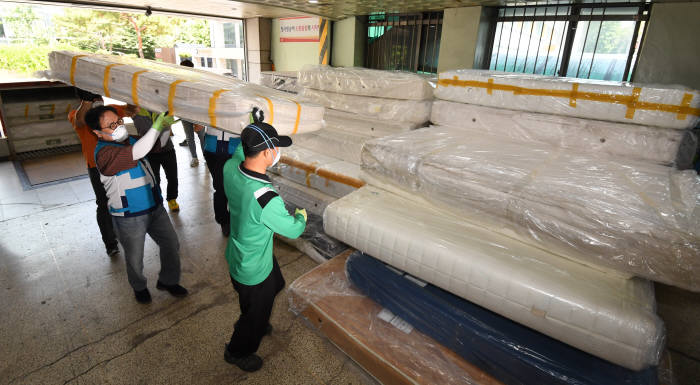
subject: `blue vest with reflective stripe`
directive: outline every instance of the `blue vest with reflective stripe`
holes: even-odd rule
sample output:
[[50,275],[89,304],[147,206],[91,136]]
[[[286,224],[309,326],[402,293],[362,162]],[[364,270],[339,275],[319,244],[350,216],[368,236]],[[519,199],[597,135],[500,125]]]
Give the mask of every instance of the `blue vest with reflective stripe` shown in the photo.
[[241,141],[239,136],[218,129],[214,127],[207,126],[206,129],[205,136],[204,151],[224,155],[232,155]]
[[[112,176],[103,175],[100,171],[100,178],[105,188],[108,199],[110,213],[115,216],[120,216],[131,217],[145,214],[154,210],[162,203],[162,198],[159,186],[156,185],[153,172],[148,162],[145,158],[139,160],[135,167],[121,171]],[[99,140],[95,150],[95,156],[96,162],[100,150],[107,146],[114,146],[123,147],[124,144]],[[137,141],[133,138],[129,137],[130,144],[132,145]]]

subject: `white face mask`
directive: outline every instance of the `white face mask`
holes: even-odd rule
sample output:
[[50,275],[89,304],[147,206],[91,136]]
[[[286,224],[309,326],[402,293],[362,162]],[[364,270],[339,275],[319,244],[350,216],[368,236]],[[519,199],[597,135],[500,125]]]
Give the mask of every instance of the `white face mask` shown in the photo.
[[281,157],[281,152],[278,147],[277,149],[276,147],[276,154],[274,159],[273,162],[270,167],[272,167],[276,165],[279,161]]
[[126,139],[129,135],[125,125],[120,125],[112,132],[111,136],[116,142],[120,142]]

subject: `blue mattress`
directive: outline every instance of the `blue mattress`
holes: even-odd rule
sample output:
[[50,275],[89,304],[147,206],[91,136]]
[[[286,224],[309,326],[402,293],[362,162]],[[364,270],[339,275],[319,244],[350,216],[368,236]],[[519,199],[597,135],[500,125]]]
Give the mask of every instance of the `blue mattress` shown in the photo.
[[657,371],[655,367],[636,372],[608,362],[560,342],[429,284],[424,284],[392,268],[387,267],[384,263],[360,252],[355,252],[347,259],[346,272],[351,282],[363,293],[379,304],[405,320],[418,330],[454,351],[465,359],[506,384],[584,384],[589,385],[658,384]]

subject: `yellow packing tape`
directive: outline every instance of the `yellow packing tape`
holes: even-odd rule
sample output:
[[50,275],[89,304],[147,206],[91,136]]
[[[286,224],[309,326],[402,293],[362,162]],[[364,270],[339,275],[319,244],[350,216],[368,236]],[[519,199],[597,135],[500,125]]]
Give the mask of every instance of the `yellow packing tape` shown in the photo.
[[174,100],[176,93],[176,89],[177,85],[183,82],[185,82],[185,80],[177,80],[173,82],[172,82],[169,87],[168,102],[168,111],[169,115],[175,115]]
[[[491,81],[486,82],[471,80],[461,80],[455,75],[452,79],[438,79],[438,86],[446,87],[450,86],[461,87],[474,87],[487,89],[487,94],[489,90],[496,90],[508,92],[512,92],[516,95],[526,95],[559,97],[571,99],[584,100],[626,105],[628,109],[625,117],[633,116],[635,110],[649,110],[660,111],[678,114],[678,119],[683,120],[688,115],[700,116],[700,108],[692,108],[687,104],[675,105],[638,101],[640,89],[635,87],[632,95],[614,95],[591,92],[579,92],[578,88],[570,90],[536,89],[521,87],[505,84],[499,84]],[[683,102],[687,99],[684,97]]]
[[110,97],[109,85],[110,77],[109,79],[110,72],[113,67],[123,65],[123,64],[118,63],[114,63],[106,66],[104,71],[103,78],[103,86],[104,94],[106,97]]
[[210,120],[210,125],[214,127],[218,126],[217,125],[216,110],[216,102],[220,95],[225,92],[230,91],[229,89],[222,89],[215,91],[209,101],[209,106],[208,113]]
[[274,106],[272,102],[269,98],[266,97],[261,95],[256,95],[266,100],[268,104],[268,108],[270,112],[269,123],[271,125],[273,124],[274,120]]
[[132,82],[131,93],[132,101],[135,106],[139,106],[138,89],[138,77],[142,74],[148,72],[148,70],[143,70],[135,72],[132,76]]
[[72,57],[72,59],[70,73],[70,82],[73,86],[77,85],[75,83],[75,74],[77,65],[77,61],[79,58],[87,56],[88,55],[76,55]]
[[[689,107],[691,102],[693,98],[693,95],[689,93],[685,93],[683,98],[680,104],[682,108],[683,107]],[[679,120],[684,120],[688,117],[686,116],[688,115],[679,113],[677,116],[678,121]]]

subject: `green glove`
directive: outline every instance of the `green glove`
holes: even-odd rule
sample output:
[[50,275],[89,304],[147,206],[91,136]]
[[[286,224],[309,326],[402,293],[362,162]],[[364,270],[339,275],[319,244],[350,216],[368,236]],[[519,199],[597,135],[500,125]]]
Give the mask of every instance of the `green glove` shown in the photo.
[[168,112],[164,112],[157,115],[153,123],[152,128],[160,132],[164,129],[165,125],[169,127],[171,125],[175,122],[175,118],[174,117],[170,115],[166,115],[167,113]]
[[307,213],[305,209],[302,209],[296,208],[295,212],[295,216],[299,214],[301,214],[304,218],[305,222],[307,222]]

